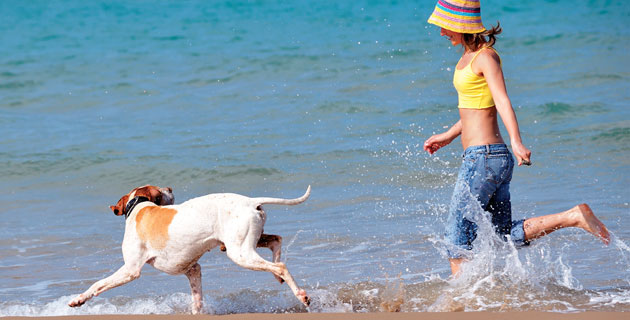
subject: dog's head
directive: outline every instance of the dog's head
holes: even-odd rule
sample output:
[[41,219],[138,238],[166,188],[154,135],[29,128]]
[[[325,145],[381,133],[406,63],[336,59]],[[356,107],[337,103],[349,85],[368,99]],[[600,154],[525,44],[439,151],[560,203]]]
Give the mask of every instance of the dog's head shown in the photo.
[[174,196],[170,187],[162,188],[155,186],[148,185],[136,188],[127,194],[120,198],[116,205],[110,206],[110,208],[114,214],[119,216],[128,214],[127,207],[130,201],[137,197],[145,197],[149,201],[158,205],[170,205],[174,203]]

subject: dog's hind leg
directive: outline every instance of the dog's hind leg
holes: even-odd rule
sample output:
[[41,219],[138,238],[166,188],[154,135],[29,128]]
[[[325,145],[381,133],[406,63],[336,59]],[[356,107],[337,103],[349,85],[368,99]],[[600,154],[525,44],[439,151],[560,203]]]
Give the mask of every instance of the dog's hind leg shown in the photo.
[[[280,262],[281,255],[281,251],[282,237],[278,235],[261,234],[261,236],[257,243],[256,248],[269,248],[272,252],[273,262]],[[225,244],[221,243],[220,250],[224,252],[227,250]],[[274,276],[281,284],[285,282],[283,279],[275,275]]]
[[113,274],[106,278],[98,281],[92,285],[89,289],[72,300],[68,305],[71,307],[77,307],[82,305],[91,298],[98,295],[107,290],[120,286],[138,278],[140,276],[142,265],[133,265],[125,264]]
[[[260,238],[257,243],[257,247],[269,248],[272,252],[273,262],[276,263],[280,262],[281,255],[281,251],[282,237],[277,235],[262,234]],[[282,284],[284,280],[278,276],[274,275],[278,281]]]
[[199,263],[196,263],[185,273],[190,283],[192,299],[192,314],[199,314],[202,308],[202,298],[203,300],[202,292],[201,271],[201,267]]
[[308,306],[310,303],[310,299],[307,294],[303,289],[300,289],[286,267],[285,263],[277,262],[270,262],[263,259],[254,249],[250,244],[244,243],[240,246],[226,243],[228,257],[240,266],[251,270],[262,271],[267,271],[284,280],[292,290],[294,294],[304,305]]

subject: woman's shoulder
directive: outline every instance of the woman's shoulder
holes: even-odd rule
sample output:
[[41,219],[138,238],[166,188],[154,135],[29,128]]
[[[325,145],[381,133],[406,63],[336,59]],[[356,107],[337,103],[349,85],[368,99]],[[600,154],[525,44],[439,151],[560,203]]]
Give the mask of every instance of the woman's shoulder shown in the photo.
[[499,61],[500,61],[500,56],[497,50],[493,47],[488,46],[480,49],[479,57],[480,56],[484,56],[484,57]]
[[477,55],[477,62],[483,64],[501,64],[501,59],[497,51],[492,47],[484,47],[479,50],[479,51]]
[[494,48],[490,47],[484,47],[477,52],[475,57],[471,66],[474,73],[478,75],[483,75],[487,72],[494,72],[501,69],[501,60],[498,54]]

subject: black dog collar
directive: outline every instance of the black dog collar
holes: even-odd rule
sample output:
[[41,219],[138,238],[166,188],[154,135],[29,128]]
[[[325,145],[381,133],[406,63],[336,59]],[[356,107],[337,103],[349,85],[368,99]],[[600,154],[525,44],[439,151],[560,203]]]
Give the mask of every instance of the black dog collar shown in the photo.
[[150,199],[146,197],[142,196],[136,196],[130,201],[128,203],[126,207],[124,212],[125,216],[125,219],[127,219],[137,204],[148,201],[150,201]]

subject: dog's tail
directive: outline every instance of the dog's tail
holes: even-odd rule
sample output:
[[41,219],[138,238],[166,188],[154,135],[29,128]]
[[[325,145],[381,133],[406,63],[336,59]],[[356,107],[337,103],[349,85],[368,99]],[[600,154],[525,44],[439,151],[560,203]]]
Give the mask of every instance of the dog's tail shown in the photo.
[[304,195],[298,198],[290,199],[274,198],[266,197],[252,198],[253,202],[259,205],[267,204],[290,205],[296,205],[301,203],[307,200],[310,194],[311,186],[309,185]]

